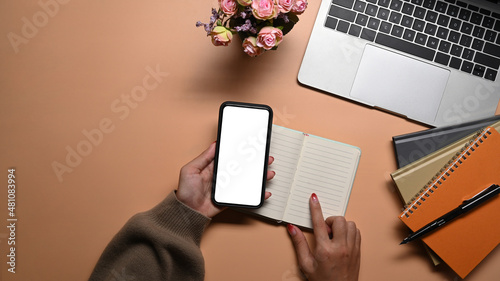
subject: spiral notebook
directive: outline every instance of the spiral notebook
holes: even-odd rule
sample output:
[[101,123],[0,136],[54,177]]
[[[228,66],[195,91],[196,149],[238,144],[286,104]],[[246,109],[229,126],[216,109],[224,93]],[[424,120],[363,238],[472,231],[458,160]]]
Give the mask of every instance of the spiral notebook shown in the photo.
[[[409,204],[414,200],[414,196],[425,186],[432,177],[435,176],[437,171],[447,164],[452,157],[458,153],[460,153],[464,146],[477,136],[477,131],[479,127],[476,131],[459,140],[452,143],[447,146],[429,154],[390,174],[396,185],[398,193],[405,204]],[[432,251],[428,251],[434,265],[440,264],[441,260]],[[481,128],[483,128],[489,125],[497,130],[500,130],[500,121],[491,124],[487,124]]]
[[[397,186],[397,191],[405,203],[408,204],[412,201],[414,196],[425,186],[432,177],[435,176],[437,171],[447,164],[452,157],[458,153],[460,153],[464,146],[477,136],[478,130],[457,141],[452,143],[445,147],[427,155],[392,173],[391,176]],[[483,127],[482,129],[489,126],[499,131],[500,129],[500,121],[491,124],[491,123]]]
[[[500,183],[500,135],[493,127],[488,127],[483,131],[449,162],[409,205],[405,209],[399,217],[411,230],[415,231],[461,204],[465,200],[470,198],[485,188],[495,183]],[[497,197],[430,234],[422,239],[428,246],[462,278],[468,275],[500,242],[500,227],[498,223],[500,216],[500,197]]]

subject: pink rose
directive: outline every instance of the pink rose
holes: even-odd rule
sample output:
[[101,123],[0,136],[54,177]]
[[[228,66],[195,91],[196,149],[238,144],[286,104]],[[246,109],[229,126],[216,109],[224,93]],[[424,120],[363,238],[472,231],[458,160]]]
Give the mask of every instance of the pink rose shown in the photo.
[[278,13],[278,6],[276,5],[275,4],[274,0],[254,0],[251,5],[253,14],[257,19],[266,20],[277,17]]
[[243,6],[248,6],[252,4],[252,0],[237,0],[238,3]]
[[290,12],[295,3],[296,0],[278,0],[278,2],[277,4],[279,8],[279,11],[283,13],[287,13]]
[[258,56],[263,53],[264,49],[257,46],[257,40],[255,37],[251,37],[252,36],[245,38],[245,39],[242,44],[243,50],[245,53],[252,57],[254,57]]
[[263,27],[260,31],[257,37],[257,41],[256,45],[267,50],[269,50],[279,45],[281,42],[283,38],[283,32],[278,28],[267,26],[268,27]]
[[290,11],[298,15],[302,14],[306,9],[308,4],[307,1],[308,0],[296,0],[295,3]]
[[225,14],[229,16],[230,16],[234,15],[237,11],[237,5],[236,0],[218,0],[220,8],[223,12]]
[[211,32],[212,43],[216,46],[226,46],[231,42],[233,35],[231,31],[223,26],[215,26]]

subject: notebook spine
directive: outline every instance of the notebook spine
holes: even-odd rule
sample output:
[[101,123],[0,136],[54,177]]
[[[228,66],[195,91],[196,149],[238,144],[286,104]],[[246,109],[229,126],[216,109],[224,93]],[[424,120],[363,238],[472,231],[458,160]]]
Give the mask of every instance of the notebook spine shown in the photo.
[[491,133],[490,128],[485,129],[480,131],[458,152],[452,158],[417,194],[417,195],[407,202],[407,205],[403,209],[403,213],[401,214],[401,218],[405,217],[407,218],[411,216],[419,207],[423,205],[428,198],[439,188],[443,181],[444,181],[454,173],[460,166],[488,137]]

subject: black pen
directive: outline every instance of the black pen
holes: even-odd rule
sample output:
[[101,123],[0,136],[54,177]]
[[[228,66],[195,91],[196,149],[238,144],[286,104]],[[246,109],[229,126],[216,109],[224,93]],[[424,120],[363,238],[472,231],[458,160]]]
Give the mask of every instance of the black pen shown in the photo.
[[411,234],[399,244],[405,244],[422,236],[425,235],[442,226],[459,216],[463,214],[468,212],[478,206],[497,195],[500,193],[500,185],[494,184],[483,190],[474,196],[470,199],[466,200],[458,207],[425,226]]

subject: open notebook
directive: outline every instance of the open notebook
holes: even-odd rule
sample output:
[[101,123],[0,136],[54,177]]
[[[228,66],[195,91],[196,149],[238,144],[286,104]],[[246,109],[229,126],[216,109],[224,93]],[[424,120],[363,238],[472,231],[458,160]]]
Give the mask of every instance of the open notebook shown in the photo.
[[251,212],[280,222],[283,221],[307,228],[313,228],[309,208],[309,198],[312,193],[316,193],[320,201],[324,217],[336,215],[344,215],[347,205],[361,154],[361,150],[356,147],[282,127],[273,125],[270,153],[275,159],[270,168],[276,172],[276,177],[267,183],[266,190],[272,193],[272,197],[265,201],[262,207]]

